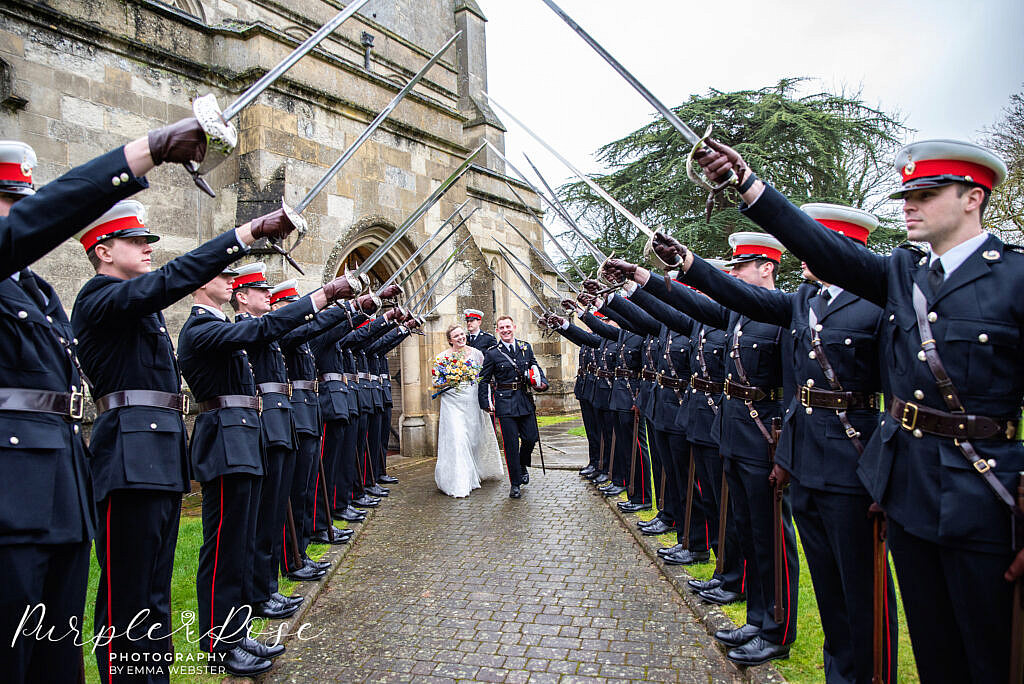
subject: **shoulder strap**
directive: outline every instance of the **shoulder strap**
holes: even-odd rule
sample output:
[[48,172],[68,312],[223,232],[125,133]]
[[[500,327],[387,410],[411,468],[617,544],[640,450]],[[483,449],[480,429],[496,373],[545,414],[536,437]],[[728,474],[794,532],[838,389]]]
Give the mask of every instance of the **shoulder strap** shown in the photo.
[[[811,332],[811,344],[813,352],[812,356],[818,363],[832,390],[842,392],[843,388],[831,364],[828,359],[821,341],[818,329],[818,319],[814,309],[809,308],[809,320]],[[864,447],[859,438],[860,434],[850,423],[846,410],[836,409],[836,414],[847,436],[859,455],[863,453]]]
[[[740,333],[742,330],[742,321],[743,317],[741,316],[736,325],[733,331],[733,341],[729,357],[733,358],[737,374],[744,385],[750,385],[747,375],[741,361],[740,354]],[[757,410],[753,407],[753,402],[749,400],[744,400],[750,416],[766,441],[770,447],[774,447],[776,442],[775,438],[762,421]]]

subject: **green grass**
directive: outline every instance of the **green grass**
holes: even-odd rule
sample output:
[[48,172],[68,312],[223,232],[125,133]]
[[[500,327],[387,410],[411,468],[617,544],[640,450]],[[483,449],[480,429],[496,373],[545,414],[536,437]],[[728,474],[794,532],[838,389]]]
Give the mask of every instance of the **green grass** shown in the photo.
[[[202,523],[199,517],[181,516],[171,588],[172,604],[171,608],[173,629],[181,626],[183,612],[188,611],[197,616],[196,580],[199,552],[202,542]],[[193,624],[191,638],[183,630],[175,632],[173,639],[176,653],[183,654],[184,660],[179,662],[184,665],[197,665],[202,663],[198,659],[200,630]],[[87,639],[93,636],[94,615],[93,611],[99,579],[99,569],[94,551],[90,560],[90,570],[83,635]],[[224,677],[215,675],[172,674],[171,682],[183,684],[214,684],[221,681]],[[86,679],[89,684],[101,684],[94,655],[87,642],[84,652],[86,668]],[[310,545],[307,555],[318,560],[330,547],[326,545]],[[282,594],[291,595],[297,583],[282,577],[279,583],[279,589]],[[254,620],[254,633],[263,628],[265,620]],[[189,653],[193,659],[188,660]]]
[[581,415],[563,415],[561,416],[537,416],[537,421],[539,427],[577,420],[581,419]]
[[[800,567],[799,598],[797,621],[797,639],[792,648],[789,659],[774,661],[774,665],[788,681],[795,683],[824,681],[822,647],[824,638],[820,623],[816,599],[802,546],[799,542],[799,530],[797,533]],[[898,625],[898,683],[911,684],[919,682],[903,608],[897,587]],[[726,615],[738,625],[746,623],[746,602],[741,602],[722,607]],[[715,566],[714,561],[685,567],[687,572],[696,579],[706,580],[712,577]],[[670,547],[676,544],[676,534],[666,534],[656,537],[663,547]],[[656,510],[638,512],[638,516],[646,521],[651,519],[657,514]],[[623,494],[619,500],[627,499]]]
[[571,428],[566,432],[569,434],[581,437],[586,437],[586,432],[584,426],[580,426]]

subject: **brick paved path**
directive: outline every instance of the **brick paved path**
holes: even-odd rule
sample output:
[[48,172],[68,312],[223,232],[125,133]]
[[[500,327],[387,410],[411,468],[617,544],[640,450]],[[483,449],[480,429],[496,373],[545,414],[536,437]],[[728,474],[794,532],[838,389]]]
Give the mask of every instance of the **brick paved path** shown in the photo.
[[520,501],[509,500],[505,483],[489,483],[466,499],[450,499],[435,490],[432,461],[402,472],[402,480],[352,549],[305,619],[320,636],[303,642],[293,638],[267,679],[272,682],[437,681],[588,681],[741,682],[738,671],[726,662],[702,627],[607,507],[572,471],[531,471],[532,480]]

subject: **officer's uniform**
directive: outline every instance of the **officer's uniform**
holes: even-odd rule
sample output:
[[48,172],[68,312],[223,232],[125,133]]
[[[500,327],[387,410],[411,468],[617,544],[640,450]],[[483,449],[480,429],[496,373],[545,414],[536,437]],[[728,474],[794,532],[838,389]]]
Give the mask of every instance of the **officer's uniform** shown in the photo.
[[[485,351],[499,342],[493,334],[480,330],[475,334],[470,334],[467,329],[467,344],[472,347],[481,351]],[[467,321],[472,320],[482,320],[483,312],[475,309],[465,309],[465,318]]]
[[377,484],[377,479],[385,474],[385,453],[387,446],[386,436],[389,435],[391,398],[390,385],[386,363],[385,355],[409,335],[405,327],[396,327],[369,344],[364,351],[366,355],[368,371],[376,387],[374,394],[375,402],[375,411],[368,427],[367,442],[373,476],[370,485]]
[[[859,462],[858,476],[889,516],[888,533],[921,681],[1007,682],[1010,641],[1012,585],[1002,578],[1014,555],[1009,508],[995,493],[987,476],[994,476],[1014,499],[1020,471],[1024,470],[1024,451],[1015,433],[1024,393],[1024,358],[1020,353],[1024,320],[1024,254],[985,232],[938,257],[911,247],[896,248],[890,257],[880,256],[820,226],[769,186],[746,214],[778,236],[820,277],[884,308],[880,345],[887,411]],[[971,144],[952,141],[924,141],[902,149],[895,162],[905,184],[899,193],[958,181],[990,188],[1005,178],[1005,165],[992,153]],[[964,411],[954,412],[937,386],[918,327],[913,298],[915,284],[925,298],[923,315],[931,329],[931,339]],[[980,459],[975,465],[957,444],[966,441]]]
[[[873,558],[875,543],[873,524],[867,512],[872,500],[855,475],[861,451],[878,426],[880,385],[878,342],[882,325],[882,310],[834,285],[820,292],[818,286],[806,282],[794,294],[756,287],[720,273],[697,257],[684,279],[727,307],[761,321],[787,327],[790,334],[783,336],[783,356],[791,365],[799,387],[787,406],[776,462],[791,474],[791,500],[814,587],[825,638],[823,659],[827,682],[870,683],[873,675]],[[863,243],[878,221],[868,213],[846,207],[816,204],[804,206],[806,211],[829,227]],[[897,652],[895,591],[888,576],[888,592],[883,674],[886,682],[895,681]],[[839,388],[835,389],[823,371],[822,360],[831,368]],[[834,407],[842,400],[842,418]],[[851,440],[847,426],[857,431]]]
[[193,472],[203,488],[203,544],[200,551],[197,584],[199,615],[198,627],[204,635],[200,646],[209,652],[231,651],[244,636],[246,612],[236,612],[253,601],[253,587],[256,525],[264,467],[264,445],[261,433],[260,402],[246,347],[272,341],[313,318],[316,311],[308,295],[277,311],[231,323],[221,312],[195,304],[178,337],[179,364],[200,408],[190,445]]
[[[720,434],[720,447],[730,491],[730,501],[743,554],[746,562],[747,623],[758,628],[758,636],[770,645],[788,645],[796,638],[796,615],[799,564],[788,496],[783,497],[782,523],[784,540],[784,567],[782,621],[775,622],[772,608],[775,602],[773,550],[773,492],[768,479],[773,464],[770,446],[764,432],[770,432],[772,420],[782,418],[783,386],[792,386],[790,365],[782,365],[781,352],[782,328],[751,320],[683,287],[667,288],[663,279],[653,274],[643,289],[698,320],[726,331],[728,356],[726,360],[726,398],[712,428]],[[778,263],[781,251],[765,245],[771,238],[756,233],[737,233],[730,236],[735,259],[751,259],[763,256]],[[740,372],[736,359],[737,353],[744,372]],[[757,647],[756,641],[746,646]]]
[[577,376],[574,385],[574,395],[580,406],[582,419],[588,443],[588,465],[580,473],[589,476],[597,472],[600,465],[600,421],[592,402],[593,394],[593,387],[596,376],[595,348],[576,341],[564,332],[571,326],[577,331],[582,332],[566,320],[565,326],[554,330],[579,347]]
[[[479,378],[478,401],[482,410],[493,411],[499,422],[507,468],[511,485],[515,487],[520,485],[527,467],[531,465],[532,452],[539,439],[534,402],[529,387],[528,375],[531,369],[538,366],[532,347],[529,343],[514,338],[511,345],[501,342],[485,351],[483,364]],[[544,373],[540,369],[540,382],[547,383]]]
[[[97,634],[108,633],[111,626],[120,637],[111,642],[104,639],[96,650],[97,666],[104,682],[125,678],[123,667],[108,673],[112,652],[120,657],[135,653],[171,653],[171,579],[181,506],[181,494],[189,489],[190,473],[183,413],[188,410],[175,353],[161,310],[193,292],[247,250],[231,230],[156,270],[128,280],[97,273],[79,291],[71,318],[82,367],[89,378],[98,413],[92,429],[90,447],[94,493],[102,523],[98,529],[96,551],[100,572],[94,622]],[[159,238],[145,228],[144,207],[134,200],[122,200],[78,236],[87,253],[103,240],[144,236],[151,242]],[[168,681],[169,669],[146,674],[147,681]],[[131,622],[133,639],[122,637]],[[150,660],[155,669],[162,663]]]
[[[26,267],[102,214],[118,201],[147,187],[146,179],[133,177],[121,147],[76,168],[32,193],[32,174],[36,154],[23,143],[5,142],[0,144],[0,193],[24,195],[0,221],[0,365],[3,375],[0,392],[0,561],[0,632],[12,636],[27,607],[45,604],[43,631],[52,626],[61,634],[72,619],[81,625],[88,575],[90,541],[94,533],[95,513],[87,456],[80,425],[84,398],[82,382],[73,357],[76,345],[71,326],[55,290]],[[8,681],[77,681],[81,671],[81,648],[74,639],[46,640],[25,637],[11,645],[9,637],[0,647],[0,670]]]

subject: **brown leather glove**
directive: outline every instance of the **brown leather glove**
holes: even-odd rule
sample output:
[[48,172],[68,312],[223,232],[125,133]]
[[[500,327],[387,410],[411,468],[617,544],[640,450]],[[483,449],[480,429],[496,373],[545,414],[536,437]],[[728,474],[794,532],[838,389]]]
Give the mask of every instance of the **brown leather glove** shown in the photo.
[[410,319],[404,322],[403,321],[403,325],[411,330],[420,327],[420,321],[414,317],[410,317]]
[[657,255],[664,263],[677,266],[681,265],[688,253],[687,247],[674,238],[658,231],[652,241],[652,246]]
[[577,304],[574,300],[566,298],[561,301],[561,306],[566,312],[573,313],[578,311]]
[[376,309],[376,303],[370,293],[358,296],[355,301],[359,311],[369,314],[374,312]]
[[730,170],[736,173],[739,183],[742,184],[750,170],[743,158],[733,149],[709,137],[702,153],[698,153],[694,157],[701,167],[706,177],[715,182],[720,182]]
[[404,317],[401,311],[396,308],[392,308],[385,312],[383,315],[384,318],[389,321],[399,321]]
[[586,292],[581,292],[578,296],[578,300],[584,307],[588,307],[592,305],[596,300],[595,296],[590,294]]
[[[277,209],[269,213],[254,219],[250,222],[251,233],[255,239],[265,238],[278,239],[283,238],[295,230],[295,226],[288,217],[284,209]],[[352,296],[350,295],[342,295],[343,297]]]
[[345,276],[339,276],[322,287],[327,300],[331,302],[352,297],[353,293],[351,285]]
[[605,262],[605,269],[614,269],[625,275],[626,277],[631,278],[635,273],[638,267],[637,265],[618,258],[612,258]]
[[159,165],[165,162],[183,163],[188,162],[200,162],[205,158],[207,142],[206,134],[195,117],[189,117],[164,127],[150,131],[147,136],[148,140],[150,155],[154,164]]
[[560,328],[566,323],[566,319],[553,313],[547,316],[547,321],[550,327],[555,328]]
[[391,284],[377,292],[377,296],[383,299],[392,299],[403,293],[402,290],[397,284]]
[[784,488],[789,485],[790,477],[790,473],[777,464],[774,464],[769,477],[769,481],[775,488]]
[[585,279],[582,284],[585,291],[591,295],[595,295],[603,289],[603,287],[597,280],[591,279]]

